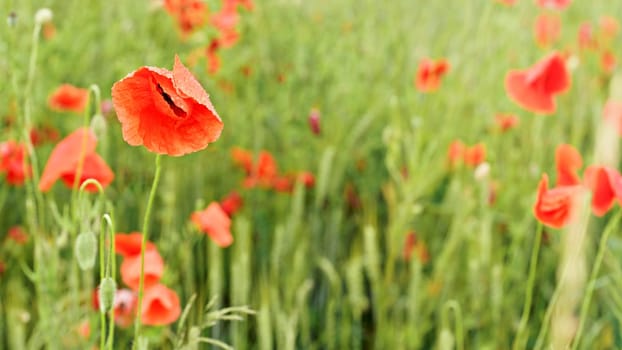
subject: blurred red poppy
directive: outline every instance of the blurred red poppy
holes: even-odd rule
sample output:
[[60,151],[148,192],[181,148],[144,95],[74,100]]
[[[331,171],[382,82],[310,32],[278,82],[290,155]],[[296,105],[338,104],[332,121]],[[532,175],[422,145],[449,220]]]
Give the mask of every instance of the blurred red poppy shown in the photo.
[[620,26],[618,21],[615,17],[609,16],[602,16],[599,20],[599,26],[602,34],[606,39],[610,39],[616,36]]
[[585,22],[580,25],[578,32],[578,40],[579,48],[584,49],[592,49],[596,47],[596,42],[595,40],[591,23]]
[[419,65],[415,80],[415,84],[418,90],[422,92],[432,92],[436,90],[440,87],[441,79],[450,69],[450,65],[446,59],[440,59],[436,61],[424,58]]
[[[146,250],[144,256],[144,286],[146,288],[159,282],[164,270],[164,262],[159,253],[155,248],[150,250]],[[139,287],[141,260],[140,254],[138,254],[133,256],[125,257],[121,265],[120,269],[122,281],[133,290],[137,291]]]
[[568,223],[571,218],[572,213],[576,200],[576,195],[580,192],[581,185],[565,186],[561,186],[548,189],[548,176],[543,174],[538,187],[537,198],[533,208],[534,215],[539,221],[548,226],[555,228],[562,228]]
[[222,199],[220,203],[221,207],[226,214],[230,217],[236,212],[243,206],[243,199],[236,191],[232,191],[234,192],[229,193],[226,197]]
[[69,84],[63,84],[58,87],[50,96],[48,100],[48,104],[51,109],[58,111],[68,111],[78,113],[82,113],[87,105],[89,92],[88,89],[79,88]]
[[318,135],[320,134],[320,113],[319,109],[315,108],[313,108],[310,113],[308,118],[309,124],[309,126],[313,134]]
[[592,201],[592,210],[596,216],[603,216],[613,206],[616,199],[620,202],[622,199],[622,177],[618,171],[610,167],[593,165],[586,168],[584,175],[585,185],[593,192]]
[[220,48],[220,41],[217,39],[213,39],[208,46],[206,50],[207,68],[208,73],[212,74],[216,74],[220,69],[221,65],[221,61],[218,55],[218,51]]
[[500,113],[500,114],[495,115],[495,121],[501,131],[505,132],[517,126],[519,122],[519,117],[513,114],[504,114]]
[[215,243],[221,247],[229,247],[233,242],[233,237],[230,231],[231,221],[227,214],[220,205],[218,202],[211,202],[206,209],[192,213],[191,220],[198,228],[201,232],[208,234]]
[[25,244],[28,240],[28,236],[24,230],[19,226],[12,226],[9,230],[8,229],[7,238],[12,240],[16,243],[20,245],[21,245]]
[[430,258],[429,252],[424,242],[419,240],[415,232],[409,232],[406,236],[404,244],[403,253],[403,257],[405,261],[410,261],[412,257],[413,253],[415,253],[417,258],[422,264],[426,264]]
[[[139,232],[132,232],[127,234],[123,233],[116,233],[115,238],[115,252],[120,255],[124,257],[132,257],[140,255],[142,239],[142,234]],[[146,250],[155,250],[156,248],[155,244],[151,242],[146,242]]]
[[272,187],[278,175],[278,166],[273,156],[268,151],[261,151],[259,154],[256,165],[252,169],[251,174],[244,180],[243,187],[251,188],[257,186],[268,188]]
[[536,0],[537,5],[543,8],[551,9],[556,10],[562,10],[569,6],[571,2],[571,0]]
[[568,144],[560,144],[556,149],[555,157],[557,174],[557,186],[579,185],[581,181],[577,172],[582,166],[582,158],[579,152],[572,146]]
[[30,165],[25,163],[27,154],[26,145],[18,143],[14,141],[7,141],[0,144],[0,173],[6,173],[5,179],[8,184],[16,186],[23,184],[25,180],[32,175],[32,170]]
[[206,3],[200,0],[164,0],[164,8],[176,21],[181,33],[182,37],[184,37],[188,35],[205,24],[207,20],[208,11]]
[[233,46],[239,38],[239,33],[237,32],[236,27],[239,21],[239,15],[237,12],[237,0],[225,0],[220,11],[212,15],[210,23],[220,31],[220,43],[223,48],[227,48]]
[[209,96],[190,72],[176,55],[173,71],[154,67],[141,67],[113,85],[112,90],[112,98],[118,118],[122,125],[123,139],[132,146],[144,145],[151,152],[173,156],[179,156],[201,150],[219,138],[223,125],[210,100]]
[[181,313],[181,310],[179,298],[174,291],[161,284],[157,284],[145,289],[141,309],[141,320],[144,325],[161,326],[170,324],[176,321],[179,317]]
[[617,61],[615,55],[610,51],[606,51],[601,54],[601,61],[600,61],[603,72],[609,74],[613,73],[615,69]]
[[536,42],[539,46],[543,47],[547,47],[554,43],[559,37],[561,33],[561,21],[559,17],[555,15],[549,14],[540,14],[536,19],[534,26],[534,34]]
[[456,165],[463,160],[463,158],[466,147],[462,141],[458,140],[454,140],[449,146],[448,153],[448,158],[450,166],[454,166]]
[[483,143],[479,143],[469,147],[465,148],[464,155],[464,162],[465,164],[473,167],[478,165],[484,162],[486,157],[486,148]]
[[550,114],[554,113],[556,108],[554,99],[555,95],[565,92],[570,86],[570,77],[563,58],[560,54],[555,52],[549,55],[528,69],[522,70],[512,70],[506,75],[505,86],[507,92],[510,98],[522,107],[530,111],[542,114]]
[[253,167],[253,157],[252,153],[244,149],[238,147],[234,147],[231,151],[231,155],[233,160],[235,164],[242,167],[245,171],[248,176],[252,171]]
[[610,125],[614,127],[618,130],[618,134],[622,137],[622,103],[614,100],[610,100],[606,102],[603,111],[603,116],[606,122]]
[[[80,128],[59,142],[53,150],[43,171],[39,185],[39,189],[43,192],[50,190],[55,182],[60,178],[69,188],[73,187],[76,175],[79,172],[80,162],[82,167],[79,185],[90,178],[96,179],[104,188],[110,184],[115,177],[112,171],[101,157],[95,153],[95,149],[97,141],[93,132],[87,128]],[[92,192],[97,191],[97,187],[89,185],[84,189]]]

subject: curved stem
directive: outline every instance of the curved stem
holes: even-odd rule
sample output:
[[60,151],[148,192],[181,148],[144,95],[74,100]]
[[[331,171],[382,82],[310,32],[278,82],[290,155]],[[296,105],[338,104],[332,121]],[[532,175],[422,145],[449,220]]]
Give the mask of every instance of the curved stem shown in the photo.
[[542,223],[538,223],[538,227],[530,260],[530,265],[526,292],[526,296],[522,315],[512,349],[519,349],[524,348],[524,334],[529,320],[535,282],[536,273],[539,251],[541,243],[543,231]]
[[459,303],[455,300],[451,300],[446,302],[443,308],[442,316],[445,324],[449,324],[449,314],[450,310],[453,310],[454,316],[455,329],[456,345],[456,349],[460,350],[464,350],[464,333],[462,321],[462,316],[461,309]]
[[148,234],[150,218],[152,208],[161,172],[161,155],[157,154],[155,162],[156,166],[154,179],[152,185],[149,197],[143,222],[142,233],[142,238],[140,260],[140,273],[137,306],[137,311],[135,321],[135,328],[133,345],[133,349],[136,349],[136,346],[140,332],[142,307],[142,302],[144,290],[144,259]]
[[622,216],[622,211],[618,211],[615,217],[607,225],[602,235],[599,243],[599,247],[590,276],[586,292],[586,294],[583,299],[580,312],[580,319],[579,324],[571,349],[574,350],[578,347],[580,338],[585,327],[585,323],[591,300],[594,292],[596,281],[607,247],[607,242],[610,235],[618,225],[619,222]]

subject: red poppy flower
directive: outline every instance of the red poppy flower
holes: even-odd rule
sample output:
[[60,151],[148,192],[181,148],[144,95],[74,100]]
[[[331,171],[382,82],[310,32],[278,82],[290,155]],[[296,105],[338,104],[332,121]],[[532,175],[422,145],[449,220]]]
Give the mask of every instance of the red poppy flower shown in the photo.
[[610,51],[606,51],[601,54],[601,67],[604,73],[611,74],[615,70],[616,64],[616,59],[615,55],[611,52]]
[[593,192],[592,203],[592,210],[596,216],[603,216],[613,205],[617,198],[619,202],[622,198],[622,177],[618,171],[609,167],[592,165],[586,168],[584,175],[585,185]]
[[580,25],[578,32],[578,41],[580,49],[586,49],[595,48],[596,43],[593,32],[592,26],[589,22],[585,22]]
[[504,132],[509,130],[517,126],[519,122],[519,120],[518,116],[511,114],[497,114],[495,117],[495,121],[501,131]]
[[478,142],[478,144],[465,148],[464,155],[464,164],[471,166],[476,166],[484,162],[486,157],[486,148],[484,144]]
[[410,261],[412,257],[413,253],[415,253],[420,262],[424,264],[428,262],[430,257],[429,252],[424,242],[420,241],[417,237],[416,232],[409,232],[406,236],[404,244],[403,253],[403,257],[405,261]]
[[431,92],[436,90],[440,87],[441,79],[449,70],[450,66],[447,60],[443,59],[436,61],[431,60],[426,58],[421,61],[419,65],[416,77],[415,84],[418,90],[422,92]]
[[610,100],[606,102],[603,111],[603,116],[606,122],[617,129],[620,136],[622,136],[622,102],[614,101],[615,100]]
[[[156,249],[145,250],[144,260],[144,284],[145,288],[158,283],[163,273],[164,267],[164,262],[160,255]],[[140,254],[138,254],[133,256],[125,257],[123,261],[120,269],[122,281],[130,288],[137,291],[139,286],[141,263]]]
[[563,58],[559,53],[553,53],[546,57],[530,68],[523,70],[513,70],[508,73],[505,80],[505,87],[509,97],[522,107],[530,111],[543,114],[551,114],[556,110],[554,96],[564,92],[570,87],[570,77]]
[[291,193],[293,189],[294,184],[292,180],[289,176],[280,176],[272,178],[271,183],[272,188],[276,191],[279,192]]
[[297,180],[302,182],[305,186],[305,187],[310,188],[314,186],[315,184],[315,179],[314,175],[310,172],[306,171],[304,171],[297,174]]
[[223,125],[206,92],[179,59],[176,55],[173,71],[154,67],[141,67],[112,86],[112,97],[118,119],[121,123],[124,140],[133,146],[144,145],[150,152],[178,156],[204,149],[219,138]]
[[[139,232],[133,232],[128,234],[122,233],[116,233],[115,238],[115,252],[120,255],[126,258],[140,255],[142,240],[142,234]],[[156,248],[155,244],[151,242],[147,242],[146,246],[146,250],[155,250]]]
[[32,175],[32,170],[30,165],[26,165],[26,147],[24,144],[20,144],[14,141],[7,141],[0,144],[0,173],[6,173],[6,180],[8,184],[17,186],[23,184],[25,180]]
[[581,181],[577,172],[582,166],[582,158],[579,152],[572,146],[568,144],[560,144],[556,149],[555,157],[557,174],[557,186],[579,185]]
[[[114,175],[112,171],[101,157],[95,153],[95,149],[97,141],[93,132],[87,128],[80,128],[75,131],[57,144],[53,150],[44,169],[39,185],[39,189],[43,192],[50,190],[55,182],[60,178],[69,188],[73,187],[74,181],[79,169],[80,163],[82,162],[81,176],[79,185],[90,178],[96,179],[104,188],[112,182]],[[85,190],[93,192],[97,190],[97,186],[87,186]]]
[[217,202],[212,202],[205,210],[194,212],[191,216],[191,221],[203,232],[209,235],[214,242],[221,247],[227,247],[233,243],[233,237],[230,232],[231,220],[227,214]]
[[183,36],[188,35],[205,24],[207,20],[207,6],[202,0],[164,0],[164,9],[175,19],[182,35]]
[[309,124],[309,126],[313,134],[318,135],[320,134],[320,113],[319,109],[315,108],[313,108],[310,113],[308,118]]
[[534,33],[535,39],[538,45],[542,47],[548,47],[555,41],[559,38],[561,31],[561,21],[559,17],[555,15],[541,14],[536,19],[534,26]]
[[571,218],[572,212],[576,201],[575,197],[580,190],[581,186],[577,185],[569,186],[559,186],[548,190],[548,176],[543,174],[540,182],[538,188],[537,198],[533,208],[534,214],[539,221],[548,226],[555,228],[562,228],[568,223]]
[[58,111],[69,111],[78,113],[82,113],[87,105],[89,92],[88,89],[79,88],[69,84],[63,84],[56,89],[50,96],[48,100],[48,104],[51,109]]
[[59,140],[60,136],[59,132],[53,127],[49,126],[39,127],[40,128],[33,127],[29,134],[32,145],[36,147],[45,143],[50,142],[55,142]]
[[218,57],[218,52],[220,48],[220,41],[217,39],[213,39],[210,43],[206,50],[207,66],[207,71],[212,75],[217,73],[220,69],[221,65],[221,61],[219,55]]
[[238,147],[234,147],[231,151],[231,155],[233,160],[236,165],[240,166],[245,170],[247,175],[251,174],[253,167],[253,158],[252,153],[248,151]]
[[181,313],[181,310],[179,298],[174,291],[160,284],[157,284],[145,289],[142,302],[141,313],[142,311],[141,320],[144,325],[161,326],[170,324],[176,321],[179,317]]
[[258,186],[266,188],[272,187],[278,175],[278,167],[276,161],[270,153],[266,151],[261,151],[258,157],[258,160],[251,173],[243,182],[244,187],[251,188],[255,186]]
[[448,151],[448,158],[450,165],[450,166],[454,166],[460,162],[463,158],[466,147],[462,141],[458,140],[454,140],[450,145]]
[[236,212],[243,206],[243,198],[236,192],[234,191],[229,194],[223,199],[221,200],[220,205],[224,212],[230,217]]
[[562,10],[569,6],[571,2],[571,0],[536,0],[537,5],[543,8],[551,9],[556,10]]
[[609,16],[602,16],[599,20],[599,26],[603,36],[608,39],[612,38],[616,36],[620,26],[618,21],[615,17]]
[[24,230],[19,226],[14,226],[10,228],[9,228],[7,236],[7,238],[12,240],[16,243],[20,245],[21,245],[25,244],[28,240],[28,236]]

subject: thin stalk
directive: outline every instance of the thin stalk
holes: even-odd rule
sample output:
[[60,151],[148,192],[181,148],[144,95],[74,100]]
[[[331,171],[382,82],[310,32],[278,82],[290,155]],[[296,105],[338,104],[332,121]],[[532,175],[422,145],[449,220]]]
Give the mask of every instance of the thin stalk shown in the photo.
[[144,290],[144,259],[148,234],[151,211],[160,177],[161,171],[161,155],[157,154],[155,161],[155,174],[150,193],[143,222],[142,233],[140,273],[137,306],[137,311],[135,321],[135,329],[132,349],[136,349],[136,346],[140,332],[142,307],[142,302]]
[[525,338],[525,331],[529,320],[535,282],[539,251],[541,244],[543,229],[542,223],[538,223],[535,241],[532,250],[532,254],[530,260],[530,265],[527,285],[525,302],[523,307],[523,311],[513,346],[514,350],[524,348]]

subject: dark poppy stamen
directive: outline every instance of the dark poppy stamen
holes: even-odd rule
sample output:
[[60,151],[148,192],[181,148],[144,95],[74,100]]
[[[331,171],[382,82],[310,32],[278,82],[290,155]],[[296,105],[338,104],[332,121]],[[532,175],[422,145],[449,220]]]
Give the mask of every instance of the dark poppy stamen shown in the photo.
[[184,117],[186,116],[186,112],[181,108],[176,105],[170,96],[170,95],[165,92],[164,91],[160,84],[156,83],[156,86],[157,90],[160,94],[164,100],[169,106],[176,116],[180,117]]

